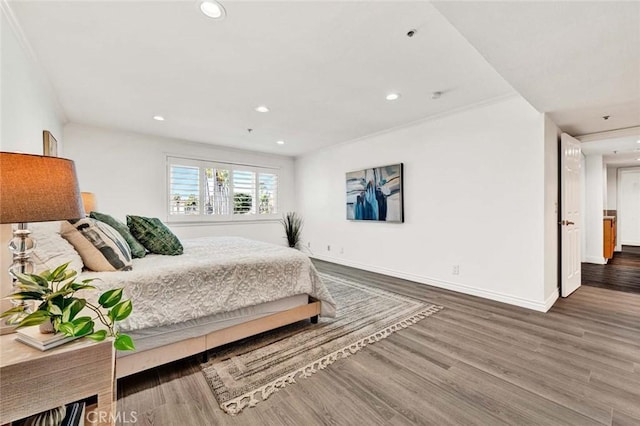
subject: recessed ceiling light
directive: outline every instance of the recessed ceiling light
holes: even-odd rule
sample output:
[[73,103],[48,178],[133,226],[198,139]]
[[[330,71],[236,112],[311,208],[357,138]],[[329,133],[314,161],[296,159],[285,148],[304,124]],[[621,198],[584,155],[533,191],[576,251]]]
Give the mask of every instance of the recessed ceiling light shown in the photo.
[[282,140],[279,140],[275,142],[279,145],[283,145],[286,143]]
[[390,94],[386,95],[386,100],[393,101],[399,99],[400,95],[399,93],[388,93]]
[[636,143],[640,144],[640,140],[639,138],[636,142]]
[[153,115],[153,119],[157,121],[164,121],[165,119],[164,117],[159,115],[155,115],[154,117]]
[[216,1],[211,0],[207,0],[200,3],[200,9],[203,14],[210,18],[215,19],[221,19],[226,16],[226,12],[224,8],[221,4]]
[[257,107],[254,109],[258,112],[265,113],[270,111],[268,107],[264,105],[261,105]]

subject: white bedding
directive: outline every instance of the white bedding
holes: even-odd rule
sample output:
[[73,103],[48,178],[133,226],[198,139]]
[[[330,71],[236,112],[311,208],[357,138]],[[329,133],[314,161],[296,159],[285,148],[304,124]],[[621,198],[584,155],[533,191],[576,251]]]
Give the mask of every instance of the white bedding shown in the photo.
[[133,299],[134,308],[130,317],[120,323],[121,330],[135,330],[182,322],[218,313],[230,311],[305,293],[321,301],[321,316],[335,317],[335,303],[308,257],[300,252],[291,248],[235,237],[207,238],[183,240],[184,254],[179,256],[148,255],[141,259],[134,259],[133,269],[129,271],[109,272],[83,272],[79,278],[101,278],[91,283],[101,291],[123,286],[125,297]]

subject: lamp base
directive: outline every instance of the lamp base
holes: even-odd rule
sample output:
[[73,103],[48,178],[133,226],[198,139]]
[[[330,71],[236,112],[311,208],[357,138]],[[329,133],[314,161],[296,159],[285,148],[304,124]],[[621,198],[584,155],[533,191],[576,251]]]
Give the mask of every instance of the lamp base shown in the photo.
[[31,254],[36,247],[36,241],[30,237],[31,231],[27,230],[27,223],[19,223],[17,227],[13,231],[13,237],[9,243],[9,249],[13,255],[13,262],[9,269],[10,273],[15,280],[16,273],[31,274],[35,272],[35,264],[29,259]]
[[[18,290],[16,286],[17,278],[17,274],[33,274],[35,271],[35,264],[29,258],[36,246],[36,241],[30,237],[30,232],[27,228],[27,223],[19,223],[17,227],[13,231],[13,237],[9,243],[9,249],[13,254],[13,262],[9,269],[9,272],[13,280],[13,288],[15,293]],[[17,300],[11,300],[12,304],[14,308],[19,307],[23,308],[22,312],[17,312],[7,317],[4,322],[8,325],[14,325],[20,323],[31,311],[30,305],[23,301]]]

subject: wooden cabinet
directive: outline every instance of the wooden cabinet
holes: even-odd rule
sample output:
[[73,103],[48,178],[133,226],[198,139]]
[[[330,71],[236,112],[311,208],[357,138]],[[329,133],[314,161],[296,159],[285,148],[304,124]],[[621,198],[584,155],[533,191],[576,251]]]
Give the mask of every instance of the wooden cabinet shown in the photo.
[[603,245],[603,256],[607,259],[611,259],[613,256],[616,244],[616,220],[615,216],[609,216],[604,218],[603,227],[604,238]]
[[114,423],[115,394],[114,369],[114,351],[111,339],[98,343],[85,339],[80,339],[43,352],[15,341],[15,333],[0,337],[0,424],[8,423],[27,416],[96,395],[98,401],[95,414],[86,419],[101,425]]

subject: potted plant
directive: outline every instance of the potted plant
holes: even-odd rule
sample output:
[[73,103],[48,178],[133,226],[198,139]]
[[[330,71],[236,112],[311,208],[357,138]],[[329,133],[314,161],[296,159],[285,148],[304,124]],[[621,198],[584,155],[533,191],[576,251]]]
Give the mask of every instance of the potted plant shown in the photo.
[[303,221],[301,217],[295,212],[288,212],[283,217],[281,221],[285,229],[286,236],[288,243],[289,247],[299,249],[300,238],[303,225]]
[[[32,300],[40,303],[36,310],[26,316],[18,323],[18,327],[41,325],[50,322],[54,332],[59,332],[68,336],[89,338],[95,341],[101,341],[108,337],[114,337],[114,347],[119,350],[131,350],[136,349],[130,336],[120,333],[116,326],[117,322],[123,320],[129,316],[133,308],[131,300],[122,300],[123,288],[112,289],[102,293],[98,299],[98,305],[89,302],[85,299],[77,296],[76,292],[82,290],[97,290],[89,284],[95,279],[86,279],[80,282],[75,282],[77,272],[73,270],[67,270],[69,263],[65,263],[52,271],[48,270],[38,274],[27,274],[15,273],[17,291],[6,297],[15,300]],[[18,314],[24,313],[25,306],[17,306],[1,314],[0,318]],[[84,308],[93,311],[94,317],[88,316],[78,316]],[[95,320],[99,320],[107,329],[95,330]]]

